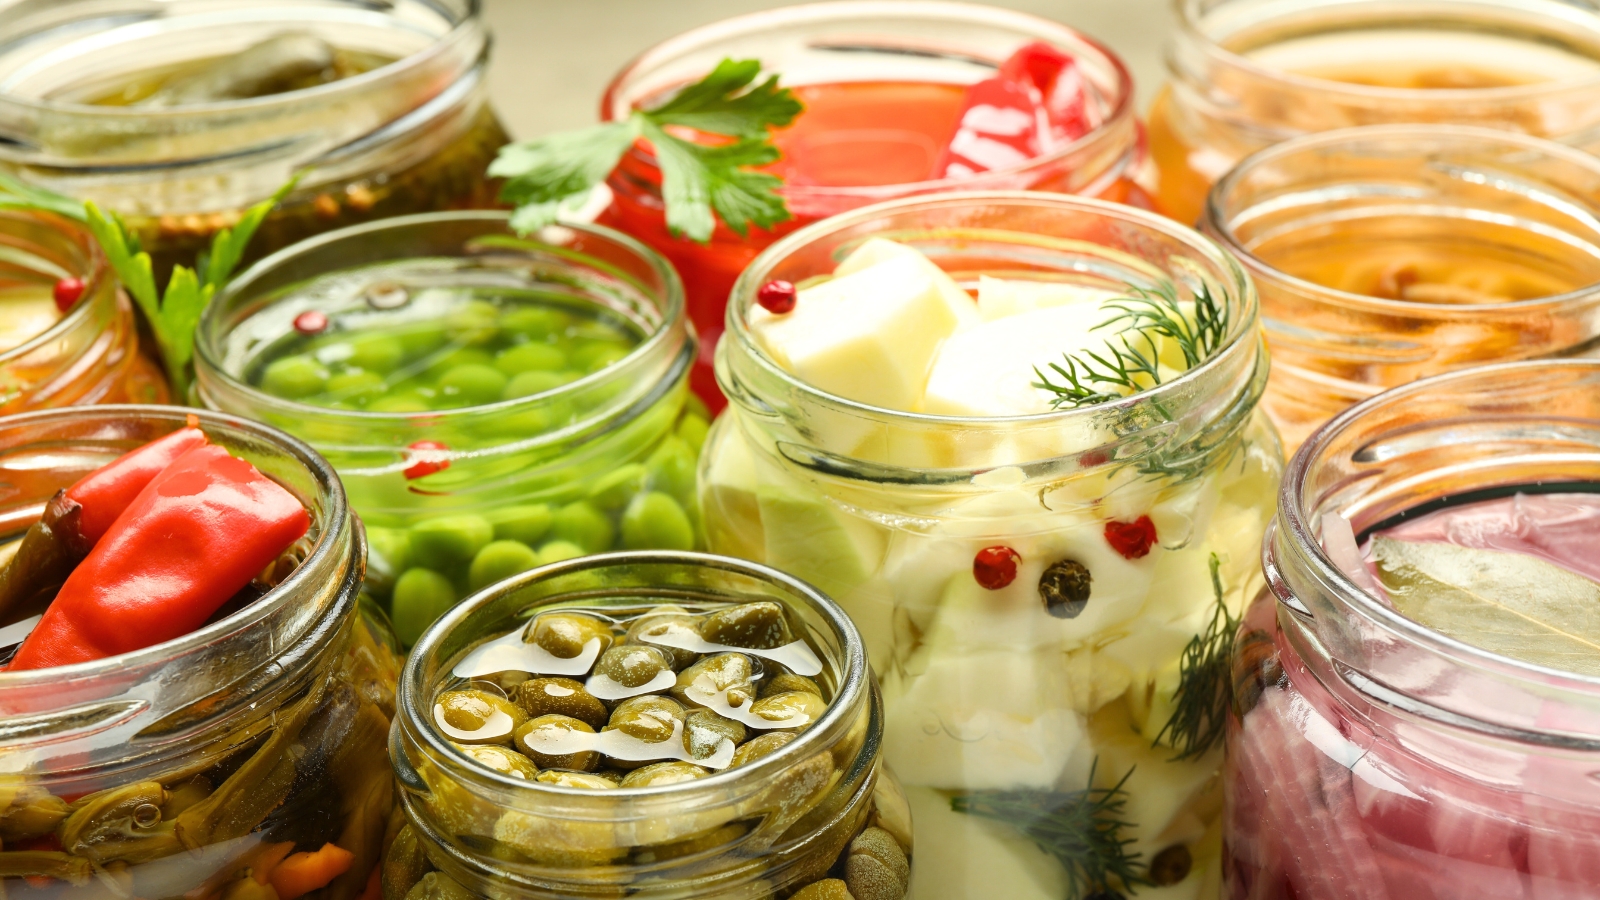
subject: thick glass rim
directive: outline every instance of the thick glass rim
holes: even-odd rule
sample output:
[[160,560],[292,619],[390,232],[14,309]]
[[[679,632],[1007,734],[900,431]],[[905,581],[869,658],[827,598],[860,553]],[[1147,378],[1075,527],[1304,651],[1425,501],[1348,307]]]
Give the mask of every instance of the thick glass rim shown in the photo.
[[1455,305],[1376,297],[1333,288],[1284,272],[1256,255],[1240,241],[1226,212],[1222,208],[1222,197],[1260,168],[1276,164],[1299,154],[1311,154],[1339,147],[1358,148],[1367,143],[1380,142],[1415,145],[1452,145],[1466,149],[1474,145],[1491,144],[1538,153],[1590,171],[1600,183],[1600,157],[1553,140],[1477,126],[1421,124],[1388,124],[1346,128],[1306,134],[1270,145],[1245,157],[1215,183],[1208,193],[1202,215],[1202,228],[1260,277],[1266,277],[1303,292],[1337,300],[1349,306],[1384,313],[1441,320],[1474,318],[1486,314],[1531,312],[1592,301],[1600,287],[1600,281],[1564,293],[1507,302]]
[[1135,84],[1125,62],[1105,44],[1071,27],[1022,12],[953,0],[835,0],[783,7],[731,17],[683,33],[662,42],[636,56],[613,77],[602,96],[600,112],[602,122],[618,121],[631,109],[631,99],[625,93],[626,83],[635,75],[704,43],[761,31],[775,31],[806,22],[894,16],[913,18],[920,16],[958,18],[1013,27],[1019,30],[1054,35],[1061,43],[1078,43],[1093,49],[1114,74],[1115,101],[1099,126],[1069,143],[1016,166],[973,175],[885,185],[851,186],[783,185],[782,194],[794,198],[843,198],[869,202],[913,194],[944,193],[954,189],[979,189],[1013,183],[1017,177],[1050,166],[1079,153],[1125,127],[1135,116]]
[[306,443],[269,425],[224,413],[173,406],[126,404],[109,404],[23,413],[0,418],[0,434],[13,428],[88,420],[112,421],[139,418],[173,423],[175,430],[192,421],[204,430],[209,427],[241,432],[279,449],[310,474],[325,508],[322,529],[310,551],[294,572],[262,596],[231,615],[175,639],[134,651],[97,660],[28,671],[0,671],[0,689],[88,680],[121,669],[136,668],[175,657],[241,633],[293,603],[298,603],[313,579],[325,578],[326,562],[338,553],[341,545],[354,540],[353,559],[365,559],[365,542],[350,513],[343,486],[330,464]]
[[0,352],[0,367],[42,350],[48,351],[48,345],[62,340],[65,336],[83,325],[94,313],[92,308],[103,293],[109,294],[112,303],[116,302],[121,289],[97,240],[93,238],[85,224],[45,210],[0,209],[0,230],[4,230],[3,221],[7,216],[31,216],[48,224],[79,245],[85,253],[84,299],[44,330],[14,347]]
[[[1192,383],[1229,364],[1243,347],[1253,353],[1259,340],[1257,325],[1260,313],[1256,289],[1239,263],[1210,238],[1159,214],[1108,201],[1072,195],[1026,191],[965,191],[894,199],[834,216],[800,229],[772,244],[744,269],[729,296],[724,332],[735,335],[765,376],[777,380],[789,390],[833,408],[896,424],[954,427],[1026,425],[1089,420],[1110,411],[1124,410],[1182,393]],[[1214,266],[1233,284],[1226,286],[1241,293],[1236,298],[1244,312],[1224,344],[1211,357],[1180,375],[1152,388],[1112,402],[1024,415],[987,417],[951,416],[887,409],[841,397],[807,383],[777,364],[762,348],[748,327],[745,314],[776,264],[799,249],[826,236],[895,214],[976,204],[1028,206],[1099,216],[1154,230],[1181,243]]]

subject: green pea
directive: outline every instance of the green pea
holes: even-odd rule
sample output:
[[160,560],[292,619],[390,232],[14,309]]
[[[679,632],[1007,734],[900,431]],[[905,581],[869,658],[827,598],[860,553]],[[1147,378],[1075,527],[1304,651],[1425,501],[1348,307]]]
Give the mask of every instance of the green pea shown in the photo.
[[460,347],[442,354],[428,364],[426,374],[431,378],[437,379],[441,378],[452,369],[462,366],[480,365],[486,367],[492,367],[493,358],[485,351],[471,347]]
[[445,318],[443,325],[451,337],[474,344],[483,344],[492,340],[498,332],[500,316],[499,309],[494,304],[484,300],[470,300],[450,312]]
[[399,343],[405,358],[415,359],[437,350],[445,341],[444,336],[433,323],[427,323],[395,332],[394,337]]
[[345,362],[365,370],[382,374],[386,374],[399,367],[405,357],[405,349],[400,339],[382,334],[361,334],[350,338],[351,354]]
[[619,347],[593,354],[584,370],[588,373],[593,373],[601,371],[619,362],[628,356],[631,350],[625,347]]
[[568,372],[554,372],[535,370],[518,373],[506,384],[502,392],[502,399],[512,399],[547,392],[576,380],[577,374]]
[[451,368],[440,377],[437,386],[442,395],[464,399],[471,405],[479,405],[498,401],[507,385],[507,376],[493,367],[479,364],[466,364]]
[[495,415],[480,425],[486,435],[515,439],[523,439],[543,434],[567,422],[570,415],[570,406],[563,403],[552,403],[514,412]]
[[429,625],[453,606],[457,600],[455,589],[447,578],[437,572],[422,567],[406,570],[396,581],[391,604],[393,624],[397,638],[406,646],[414,645]]
[[695,415],[709,422],[713,417],[703,400],[693,393],[689,393],[685,402],[685,410],[687,414]]
[[577,501],[561,508],[555,513],[552,524],[552,536],[558,540],[567,541],[583,548],[586,553],[599,553],[611,548],[615,540],[615,530],[609,518],[594,505],[585,501]]
[[380,396],[385,386],[383,378],[375,372],[361,371],[351,371],[332,376],[327,381],[325,393],[333,397],[363,405]]
[[310,357],[298,355],[276,359],[266,367],[262,375],[261,387],[268,392],[287,399],[299,399],[319,393],[323,390],[330,376],[328,369]]
[[501,327],[507,332],[528,337],[541,339],[565,331],[571,320],[565,312],[549,307],[521,307],[507,312],[502,318]]
[[628,549],[663,549],[688,550],[693,548],[695,541],[693,526],[682,506],[670,495],[657,491],[651,491],[635,497],[624,512],[621,520],[623,545]]
[[537,545],[550,528],[554,511],[546,504],[530,504],[509,506],[487,511],[485,517],[493,527],[494,540],[513,540],[532,546]]
[[646,461],[651,489],[667,492],[682,502],[689,503],[696,493],[696,460],[694,451],[680,438],[673,436],[665,439]]
[[482,515],[460,514],[439,517],[422,521],[411,527],[410,543],[413,558],[419,565],[438,570],[446,570],[466,564],[493,538],[493,527]]
[[586,555],[583,548],[570,542],[558,540],[544,544],[540,547],[538,553],[538,562],[541,566],[568,559],[577,558]]
[[392,576],[409,568],[411,557],[409,533],[403,529],[386,528],[369,525],[366,529],[368,545],[368,563],[369,575],[374,569]]
[[698,456],[702,451],[710,426],[707,420],[696,414],[691,413],[684,416],[678,425],[675,434]]
[[598,479],[592,487],[589,494],[589,500],[602,509],[610,511],[621,509],[638,493],[644,489],[647,472],[645,465],[630,463],[617,468]]
[[581,343],[572,350],[571,357],[573,365],[588,373],[593,373],[613,364],[628,355],[632,348],[628,345],[614,340],[593,340]]
[[497,540],[488,544],[476,554],[469,569],[468,582],[471,589],[475,591],[524,571],[534,568],[538,565],[538,556],[532,548],[521,542],[513,540]]
[[544,343],[525,343],[505,349],[496,356],[495,366],[510,377],[528,371],[557,371],[565,368],[567,364],[566,354],[556,346]]
[[395,413],[412,413],[429,411],[432,407],[426,399],[415,393],[408,392],[380,397],[369,403],[367,409],[374,412]]

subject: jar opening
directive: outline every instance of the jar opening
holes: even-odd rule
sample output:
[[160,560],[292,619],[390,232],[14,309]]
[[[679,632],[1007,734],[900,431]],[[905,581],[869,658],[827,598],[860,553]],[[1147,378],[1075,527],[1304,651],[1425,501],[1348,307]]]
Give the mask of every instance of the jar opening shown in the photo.
[[26,287],[48,295],[58,279],[73,277],[83,280],[82,299],[45,329],[9,348],[0,346],[0,366],[26,360],[30,355],[50,348],[76,330],[105,315],[102,306],[116,302],[117,288],[99,245],[81,224],[51,213],[14,210],[0,211],[0,247],[7,251],[5,260],[0,265],[0,281],[5,286]]

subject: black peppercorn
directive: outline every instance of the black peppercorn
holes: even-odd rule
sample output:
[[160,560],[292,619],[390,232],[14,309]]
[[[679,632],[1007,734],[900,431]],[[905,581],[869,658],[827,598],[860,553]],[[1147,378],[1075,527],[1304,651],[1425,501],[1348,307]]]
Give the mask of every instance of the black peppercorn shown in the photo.
[[1149,866],[1148,873],[1151,882],[1157,886],[1168,886],[1176,884],[1184,880],[1192,869],[1192,855],[1185,845],[1179,844],[1164,848],[1154,856]]
[[1076,618],[1084,609],[1090,596],[1092,577],[1086,566],[1074,560],[1062,558],[1044,569],[1039,582],[1039,592],[1047,611],[1051,616],[1062,619]]

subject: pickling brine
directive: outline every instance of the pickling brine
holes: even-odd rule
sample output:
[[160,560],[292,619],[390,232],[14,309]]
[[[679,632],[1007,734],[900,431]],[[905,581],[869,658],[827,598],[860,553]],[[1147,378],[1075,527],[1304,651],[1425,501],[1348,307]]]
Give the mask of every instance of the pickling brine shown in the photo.
[[1227,896],[1241,898],[1579,898],[1600,891],[1593,772],[1600,755],[1600,724],[1592,710],[1600,637],[1592,613],[1600,595],[1593,536],[1600,514],[1596,446],[1569,427],[1600,416],[1593,399],[1600,366],[1587,362],[1506,364],[1427,379],[1365,401],[1311,438],[1292,464],[1266,554],[1269,586],[1244,617],[1233,666],[1234,716],[1229,727],[1225,875]]
[[823,587],[852,615],[885,688],[884,754],[909,796],[918,846],[917,898],[1089,896],[1104,891],[1199,898],[1219,884],[1220,764],[1227,634],[1259,571],[1254,558],[1281,462],[1273,431],[1253,409],[1265,379],[1252,286],[1228,257],[1201,237],[1154,215],[1106,203],[1033,194],[979,193],[890,203],[827,220],[778,243],[746,271],[734,295],[717,373],[732,405],[714,426],[702,461],[701,494],[711,549],[764,561]]

